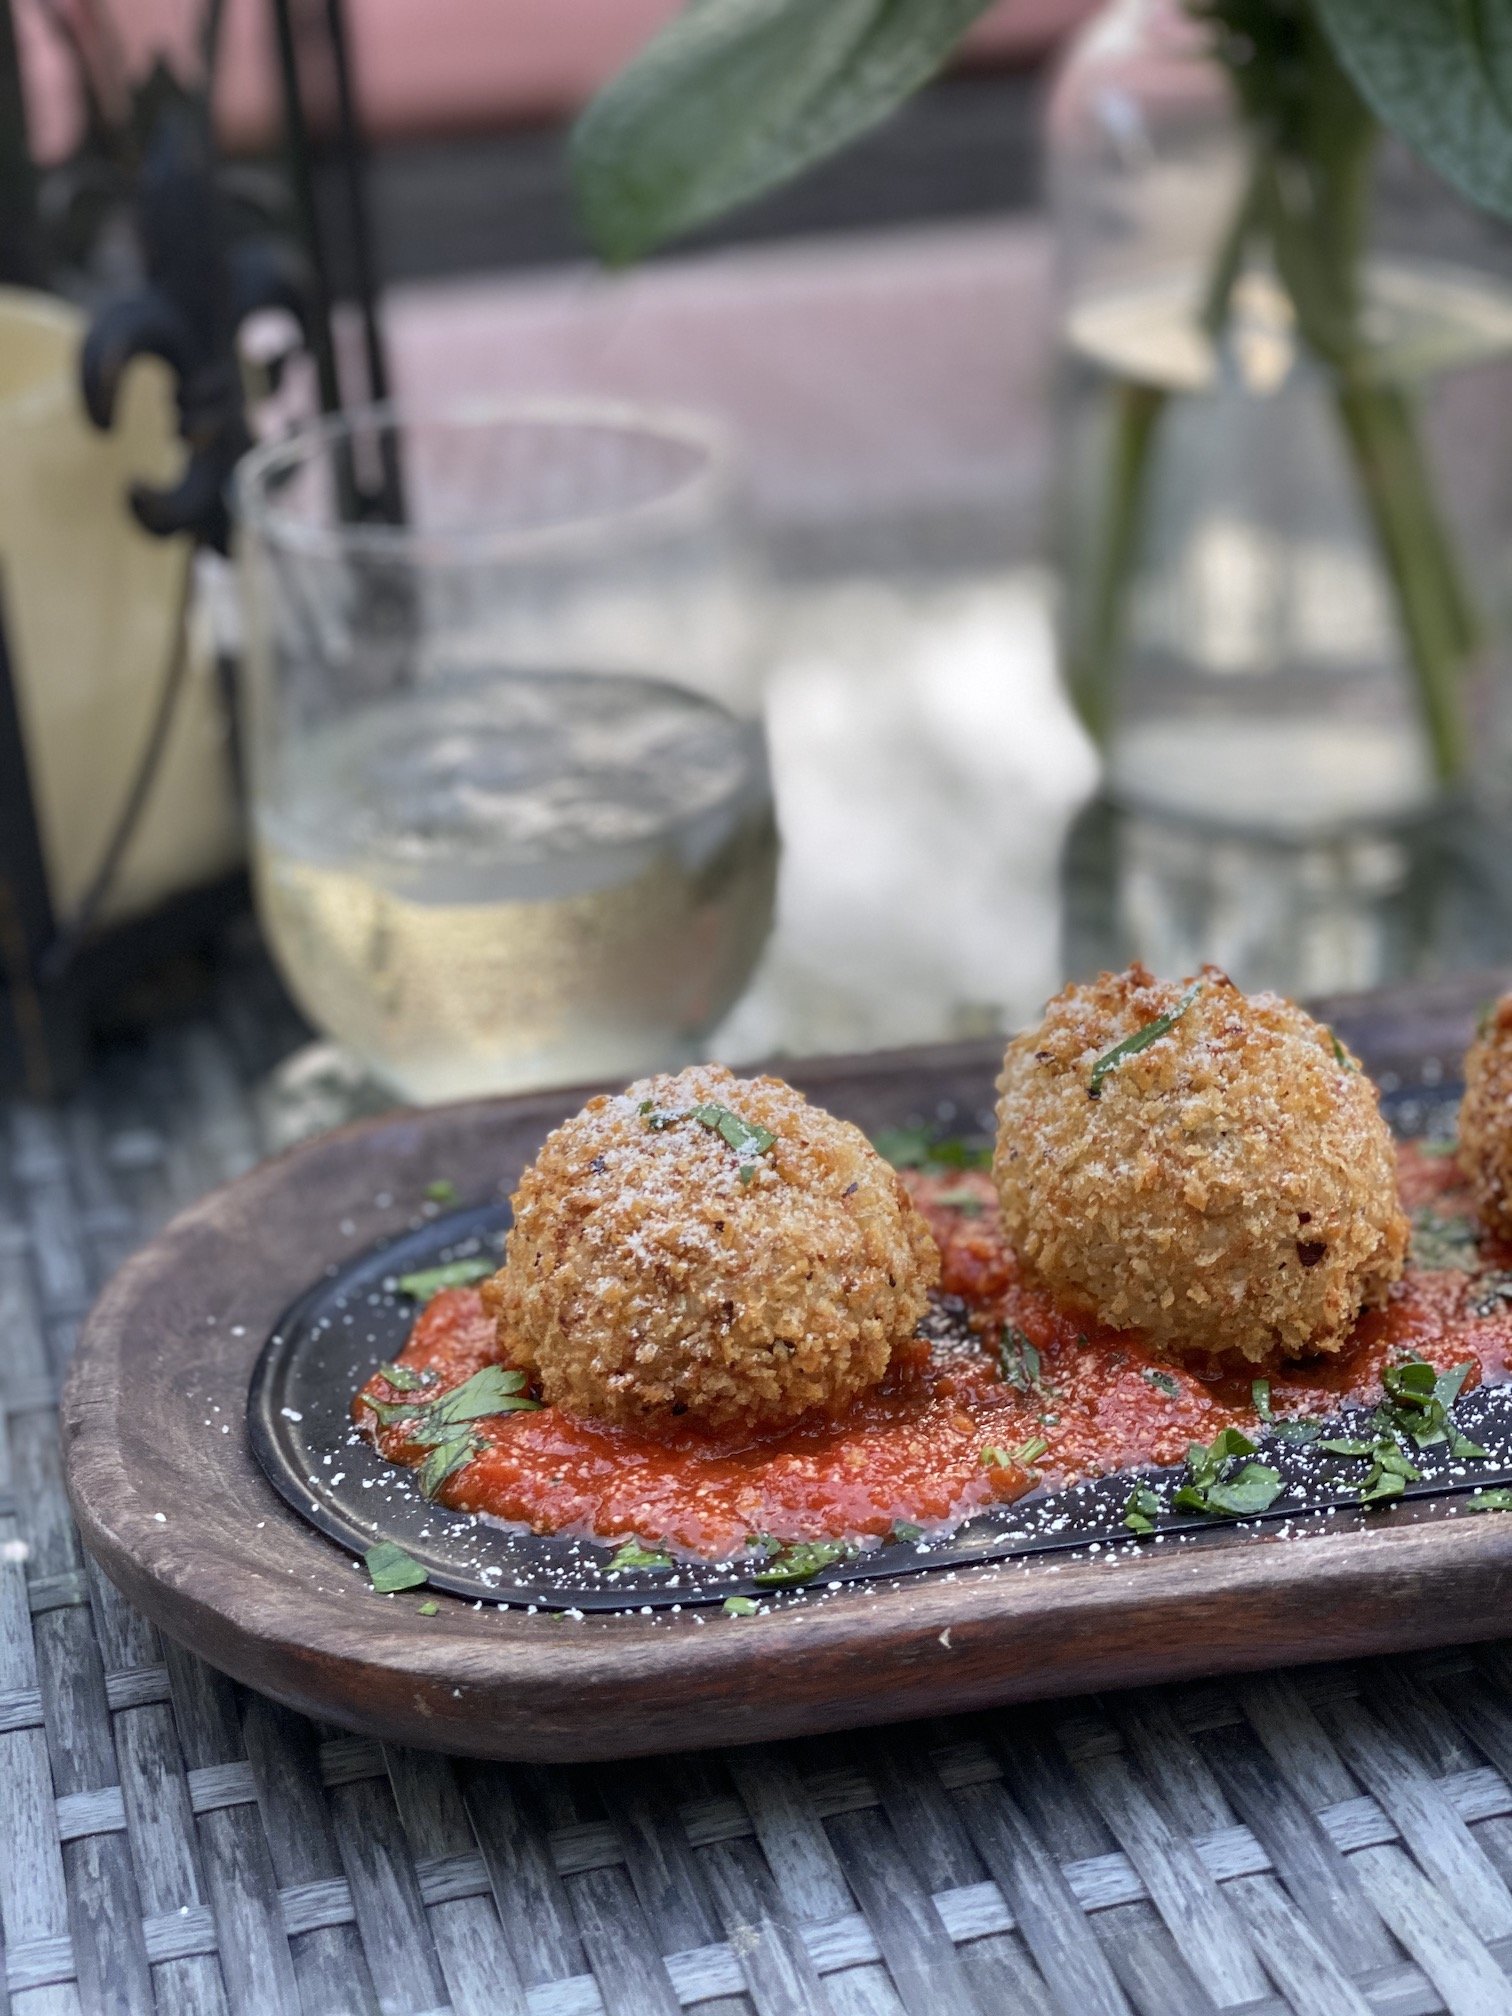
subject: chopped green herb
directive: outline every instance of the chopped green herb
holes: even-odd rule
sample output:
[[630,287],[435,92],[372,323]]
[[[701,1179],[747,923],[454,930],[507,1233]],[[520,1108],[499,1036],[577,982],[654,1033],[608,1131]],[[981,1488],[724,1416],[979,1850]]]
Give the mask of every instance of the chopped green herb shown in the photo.
[[1419,1153],[1434,1159],[1447,1159],[1457,1156],[1459,1149],[1458,1139],[1451,1137],[1421,1138],[1416,1145]]
[[428,1580],[427,1571],[395,1542],[386,1540],[377,1543],[365,1552],[364,1561],[373,1589],[378,1593],[391,1593],[422,1585]]
[[1467,1502],[1467,1510],[1474,1512],[1512,1511],[1512,1489],[1499,1487],[1475,1492]]
[[1004,1382],[1025,1393],[1042,1390],[1042,1361],[1038,1349],[1022,1331],[1011,1325],[1005,1325],[1001,1334],[998,1350],[999,1372]]
[[1101,1055],[1093,1064],[1089,1084],[1089,1097],[1100,1097],[1103,1082],[1107,1075],[1125,1060],[1143,1051],[1171,1030],[1194,1002],[1201,990],[1201,980],[1191,985],[1173,1010],[1145,1025]]
[[880,1129],[872,1138],[878,1153],[896,1168],[986,1169],[991,1167],[992,1151],[990,1146],[968,1141],[962,1137],[935,1137],[926,1126]]
[[1034,1437],[1019,1448],[1010,1451],[994,1445],[986,1446],[981,1453],[981,1461],[985,1466],[1003,1468],[1014,1467],[1027,1468],[1046,1452],[1050,1444],[1042,1437]]
[[1379,1435],[1389,1438],[1404,1437],[1421,1449],[1448,1442],[1451,1455],[1462,1460],[1481,1460],[1487,1453],[1463,1435],[1451,1418],[1451,1411],[1473,1366],[1469,1360],[1441,1374],[1427,1361],[1413,1357],[1387,1367],[1382,1377],[1387,1400],[1376,1410],[1375,1423]]
[[417,1614],[423,1617],[433,1617],[439,1613],[439,1605],[433,1600],[428,1600],[419,1606]]
[[1346,1049],[1335,1032],[1330,1027],[1327,1031],[1336,1061],[1343,1068],[1350,1071],[1357,1071],[1359,1067],[1356,1061]]
[[377,1373],[398,1391],[408,1393],[436,1384],[438,1375],[431,1369],[420,1371],[391,1362],[386,1362],[377,1366]]
[[620,1545],[604,1572],[612,1574],[629,1569],[641,1569],[651,1571],[670,1570],[674,1565],[672,1557],[663,1550],[646,1548],[633,1538]]
[[891,1529],[890,1538],[894,1544],[912,1544],[921,1541],[924,1536],[922,1527],[909,1521],[895,1521]]
[[497,1262],[481,1255],[472,1258],[460,1259],[399,1277],[397,1285],[400,1293],[420,1303],[427,1302],[443,1289],[472,1285],[494,1273],[497,1267]]
[[854,1550],[846,1543],[835,1541],[792,1542],[779,1548],[754,1575],[755,1582],[767,1587],[796,1586],[810,1581],[827,1566],[850,1557]]
[[746,1121],[728,1108],[716,1103],[704,1103],[693,1109],[691,1117],[708,1130],[718,1134],[730,1148],[743,1158],[765,1155],[776,1145],[776,1136],[759,1123]]
[[424,1196],[427,1201],[443,1206],[454,1204],[458,1197],[457,1187],[453,1181],[444,1178],[433,1181],[426,1186]]
[[757,1599],[740,1596],[732,1596],[725,1599],[722,1608],[725,1614],[738,1617],[748,1617],[758,1614],[760,1606]]
[[1155,1531],[1154,1521],[1165,1509],[1162,1499],[1149,1485],[1140,1482],[1134,1487],[1124,1509],[1121,1523],[1135,1534],[1145,1535]]
[[538,1410],[542,1404],[522,1394],[527,1376],[522,1372],[497,1366],[485,1366],[460,1385],[429,1399],[407,1399],[396,1402],[366,1401],[382,1426],[411,1421],[414,1425],[407,1439],[425,1447],[448,1438],[454,1429],[466,1423],[500,1414]]
[[1341,1437],[1321,1440],[1317,1446],[1320,1452],[1358,1459],[1368,1457],[1372,1454],[1374,1443],[1361,1440]]
[[1252,1380],[1251,1395],[1255,1411],[1262,1421],[1268,1424],[1272,1421],[1270,1380],[1263,1378]]
[[1284,1488],[1279,1473],[1270,1466],[1246,1460],[1236,1472],[1229,1467],[1235,1459],[1253,1457],[1257,1445],[1236,1428],[1227,1427],[1209,1445],[1189,1444],[1187,1459],[1188,1481],[1177,1490],[1172,1503],[1179,1508],[1216,1516],[1247,1517],[1269,1509]]
[[1175,1376],[1164,1370],[1152,1368],[1145,1368],[1142,1375],[1151,1386],[1169,1398],[1180,1398],[1181,1386]]
[[1430,1271],[1456,1270],[1473,1271],[1479,1256],[1479,1234],[1474,1221],[1462,1215],[1449,1216],[1429,1207],[1414,1213],[1412,1221],[1411,1260],[1413,1265]]
[[416,1473],[416,1484],[424,1497],[433,1498],[447,1480],[479,1455],[482,1445],[474,1435],[463,1433],[432,1445]]
[[1320,1426],[1299,1418],[1281,1417],[1274,1414],[1271,1402],[1271,1383],[1267,1378],[1252,1380],[1252,1405],[1269,1434],[1282,1441],[1305,1444],[1315,1441],[1321,1433]]

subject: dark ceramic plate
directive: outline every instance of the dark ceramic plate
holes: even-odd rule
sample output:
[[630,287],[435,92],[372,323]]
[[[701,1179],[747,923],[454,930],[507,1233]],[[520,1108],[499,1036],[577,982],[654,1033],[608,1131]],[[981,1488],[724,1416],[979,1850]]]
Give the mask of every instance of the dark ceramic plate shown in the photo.
[[[454,1259],[496,1253],[509,1217],[504,1206],[492,1205],[448,1215],[358,1258],[315,1286],[285,1313],[256,1364],[248,1399],[253,1450],[274,1486],[292,1507],[329,1537],[360,1554],[380,1540],[393,1540],[425,1568],[432,1586],[475,1600],[585,1611],[714,1603],[766,1593],[747,1562],[610,1571],[613,1547],[522,1531],[430,1503],[417,1490],[411,1473],[387,1463],[350,1425],[350,1398],[379,1364],[398,1355],[415,1317],[416,1305],[396,1288],[399,1277]],[[885,1544],[822,1571],[816,1583],[887,1579],[1090,1544],[1131,1544],[1123,1515],[1137,1482],[1169,1485],[1172,1472],[1125,1472],[1071,1489],[1038,1493],[979,1516],[947,1537]],[[1413,1457],[1424,1478],[1403,1495],[1421,1500],[1512,1480],[1512,1387],[1472,1393],[1455,1411],[1465,1433],[1488,1450],[1488,1460],[1458,1464],[1433,1447]],[[1267,1436],[1261,1458],[1279,1471],[1287,1487],[1261,1520],[1308,1520],[1357,1504],[1361,1463]],[[1439,1127],[1448,1099],[1417,1094],[1387,1102],[1400,1129],[1417,1133]],[[928,1319],[937,1336],[964,1330],[964,1311],[941,1301]],[[1177,1534],[1209,1529],[1209,1517],[1176,1514],[1160,1519],[1160,1532]],[[1343,1437],[1359,1432],[1364,1410],[1345,1410],[1328,1430]]]

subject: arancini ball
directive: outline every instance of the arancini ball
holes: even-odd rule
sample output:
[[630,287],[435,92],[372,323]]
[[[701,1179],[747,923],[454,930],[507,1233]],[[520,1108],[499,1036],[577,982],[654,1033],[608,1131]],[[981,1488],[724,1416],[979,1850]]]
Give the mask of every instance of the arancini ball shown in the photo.
[[598,1097],[551,1133],[515,1192],[504,1266],[483,1289],[509,1360],[538,1379],[544,1398],[578,1416],[655,1433],[684,1420],[722,1431],[779,1429],[812,1411],[832,1416],[884,1378],[895,1344],[914,1335],[939,1272],[938,1248],[901,1182],[859,1129],[824,1112],[775,1077],[740,1080],[720,1066],[699,1066],[638,1081],[621,1094]]
[[1465,1089],[1459,1114],[1459,1163],[1472,1188],[1477,1210],[1485,1225],[1504,1238],[1512,1238],[1512,993],[1496,1002],[1466,1054],[1464,1067]]
[[1067,988],[1049,1003],[1042,1025],[1009,1043],[1001,1077],[994,1170],[1007,1235],[1028,1275],[1069,1304],[1085,1306],[1112,1327],[1136,1329],[1159,1348],[1253,1362],[1339,1351],[1363,1308],[1382,1304],[1405,1262],[1410,1227],[1398,1201],[1394,1145],[1371,1082],[1331,1032],[1296,1005],[1268,993],[1247,998],[1218,968],[1206,966],[1195,981],[1159,982],[1140,965]]

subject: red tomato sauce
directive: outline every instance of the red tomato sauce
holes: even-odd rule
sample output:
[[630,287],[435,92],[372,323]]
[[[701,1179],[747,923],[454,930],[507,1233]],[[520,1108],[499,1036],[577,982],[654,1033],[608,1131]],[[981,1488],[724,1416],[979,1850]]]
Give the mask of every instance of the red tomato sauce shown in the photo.
[[[1441,1369],[1471,1361],[1466,1387],[1507,1377],[1512,1360],[1512,1304],[1477,1315],[1466,1271],[1409,1269],[1384,1309],[1364,1314],[1348,1349],[1330,1359],[1233,1370],[1159,1355],[1134,1332],[1113,1330],[1063,1307],[1023,1279],[1000,1230],[990,1178],[956,1172],[908,1177],[942,1251],[942,1291],[965,1302],[974,1334],[970,1340],[912,1341],[895,1355],[887,1380],[836,1420],[809,1420],[779,1434],[718,1443],[690,1428],[666,1440],[590,1423],[551,1407],[478,1421],[481,1451],[440,1486],[439,1502],[543,1531],[658,1542],[707,1559],[739,1554],[758,1533],[780,1541],[885,1538],[899,1521],[937,1532],[1032,1489],[1146,1464],[1173,1464],[1228,1425],[1261,1434],[1252,1381],[1266,1376],[1274,1415],[1319,1417],[1380,1398],[1382,1369],[1393,1356],[1417,1354]],[[398,1363],[436,1376],[423,1398],[448,1390],[503,1355],[475,1288],[442,1290],[420,1314]],[[1401,1153],[1401,1191],[1409,1210],[1469,1215],[1454,1162],[1408,1146]],[[401,1420],[379,1428],[363,1397],[395,1402],[407,1397],[377,1374],[354,1400],[354,1416],[389,1460],[414,1465],[425,1455]],[[1007,1327],[1033,1348],[1010,1347],[1005,1379],[997,1350]],[[1484,1241],[1482,1264],[1505,1268],[1512,1254]],[[1002,1461],[1040,1438],[1048,1446],[1031,1460]]]

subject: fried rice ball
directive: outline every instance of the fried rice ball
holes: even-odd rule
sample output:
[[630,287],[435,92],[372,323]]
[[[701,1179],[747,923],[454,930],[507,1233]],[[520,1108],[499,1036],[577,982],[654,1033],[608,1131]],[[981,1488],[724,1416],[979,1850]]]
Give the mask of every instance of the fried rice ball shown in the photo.
[[1512,1238],[1512,994],[1504,995],[1495,1005],[1465,1056],[1465,1089],[1459,1114],[1459,1163],[1473,1190],[1478,1213],[1488,1227],[1504,1238]]
[[[483,1290],[511,1362],[535,1375],[547,1400],[575,1414],[654,1433],[681,1418],[721,1431],[782,1428],[812,1409],[832,1416],[884,1377],[895,1345],[914,1334],[940,1269],[936,1244],[896,1174],[858,1129],[814,1106],[779,1078],[738,1079],[721,1067],[701,1066],[640,1081],[618,1095],[598,1097],[550,1135],[515,1193],[504,1267]],[[769,1132],[770,1146],[754,1147],[730,1118]]]
[[[1042,1025],[1010,1042],[1002,1071],[994,1168],[1007,1234],[1030,1278],[1116,1328],[1136,1328],[1159,1348],[1253,1362],[1339,1351],[1362,1309],[1381,1304],[1403,1268],[1410,1230],[1397,1196],[1394,1147],[1373,1086],[1331,1032],[1295,1005],[1268,993],[1246,998],[1220,970],[1208,965],[1195,982],[1159,982],[1140,965],[1066,989],[1049,1004]],[[1143,1040],[1109,1062],[1108,1053],[1136,1036]]]

